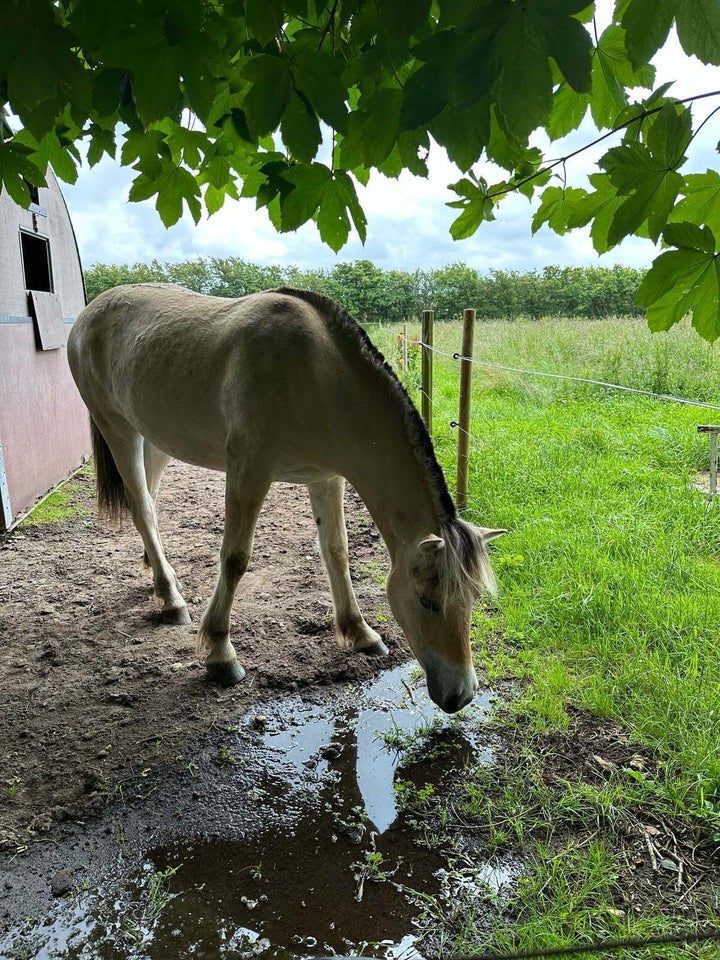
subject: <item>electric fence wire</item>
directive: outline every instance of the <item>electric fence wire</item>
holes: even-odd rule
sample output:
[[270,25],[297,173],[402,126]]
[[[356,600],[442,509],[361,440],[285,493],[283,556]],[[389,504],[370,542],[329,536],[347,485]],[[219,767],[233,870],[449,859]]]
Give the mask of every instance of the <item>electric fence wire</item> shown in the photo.
[[524,375],[587,384],[645,396],[652,398],[716,411],[720,411],[720,405],[694,400],[613,383],[590,378],[577,377],[564,374],[526,369],[473,358],[464,356],[459,353],[451,353],[439,349],[422,341],[411,341],[437,354],[459,361],[465,361],[483,367]]

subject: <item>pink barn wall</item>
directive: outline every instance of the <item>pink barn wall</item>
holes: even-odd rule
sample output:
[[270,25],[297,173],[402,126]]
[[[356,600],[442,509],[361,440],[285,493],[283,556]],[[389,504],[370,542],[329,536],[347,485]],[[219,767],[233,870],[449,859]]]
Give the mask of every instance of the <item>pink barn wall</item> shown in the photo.
[[0,442],[2,446],[10,501],[14,518],[70,474],[91,452],[88,414],[76,388],[69,369],[65,348],[42,352],[37,349],[33,322],[0,323]]

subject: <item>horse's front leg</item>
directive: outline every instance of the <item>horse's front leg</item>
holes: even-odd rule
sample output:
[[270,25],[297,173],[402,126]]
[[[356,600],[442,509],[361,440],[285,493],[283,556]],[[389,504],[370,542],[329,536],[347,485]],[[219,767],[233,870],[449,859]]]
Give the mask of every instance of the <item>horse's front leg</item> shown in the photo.
[[378,633],[369,627],[362,617],[352,585],[349,572],[349,551],[344,515],[343,498],[345,483],[344,478],[337,476],[325,481],[307,485],[318,531],[320,547],[329,580],[334,611],[336,637],[342,649],[360,651],[369,654],[387,654],[388,650]]
[[208,678],[225,686],[232,686],[243,679],[245,672],[239,663],[233,645],[229,638],[231,608],[238,584],[246,570],[251,556],[255,526],[270,483],[228,470],[226,484],[226,500],[225,526],[220,557],[220,571],[214,591],[201,622],[198,639],[199,647],[208,651],[205,661]]

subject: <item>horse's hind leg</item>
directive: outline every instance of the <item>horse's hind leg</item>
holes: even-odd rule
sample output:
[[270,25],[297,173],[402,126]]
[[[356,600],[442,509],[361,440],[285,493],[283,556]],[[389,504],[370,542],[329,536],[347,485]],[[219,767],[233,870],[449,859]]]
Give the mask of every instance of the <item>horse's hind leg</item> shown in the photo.
[[[143,460],[147,487],[154,504],[157,516],[157,501],[162,475],[171,457],[156,447],[144,437],[143,442]],[[146,549],[143,555],[144,566],[151,567]],[[179,591],[182,592],[182,586],[177,581],[176,585]]]
[[388,650],[381,638],[364,620],[360,611],[350,578],[348,541],[344,517],[343,498],[345,480],[337,475],[329,480],[307,485],[318,531],[320,547],[329,580],[335,618],[336,636],[340,647],[370,654],[387,654]]
[[229,638],[231,608],[238,584],[248,565],[252,551],[253,539],[258,516],[270,485],[270,480],[235,469],[229,462],[226,483],[226,497],[225,526],[220,556],[220,569],[217,584],[201,622],[198,640],[200,646],[209,650],[205,662],[208,678],[229,687],[243,679],[245,672],[238,662],[234,648]]
[[154,502],[148,486],[145,467],[143,437],[128,424],[122,423],[98,423],[124,483],[126,499],[135,525],[141,537],[153,574],[155,594],[163,602],[162,619],[164,623],[181,625],[189,623],[190,619],[185,602],[178,588],[175,572],[165,556],[159,534]]

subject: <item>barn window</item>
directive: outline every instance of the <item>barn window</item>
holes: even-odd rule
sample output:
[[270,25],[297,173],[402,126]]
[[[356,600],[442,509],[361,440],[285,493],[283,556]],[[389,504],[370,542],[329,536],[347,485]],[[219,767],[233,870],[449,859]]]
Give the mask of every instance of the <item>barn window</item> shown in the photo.
[[26,290],[53,292],[52,271],[49,240],[44,238],[21,230],[20,234],[25,286]]

